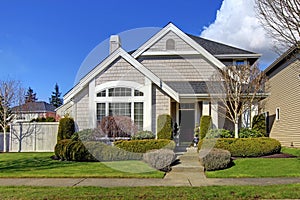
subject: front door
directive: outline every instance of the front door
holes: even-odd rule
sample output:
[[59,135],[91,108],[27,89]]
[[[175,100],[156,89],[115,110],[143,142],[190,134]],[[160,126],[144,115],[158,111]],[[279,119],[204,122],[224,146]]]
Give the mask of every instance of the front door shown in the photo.
[[195,110],[194,103],[187,103],[183,104],[180,104],[179,113],[179,121],[180,131],[179,142],[181,143],[192,142],[194,136],[195,120]]

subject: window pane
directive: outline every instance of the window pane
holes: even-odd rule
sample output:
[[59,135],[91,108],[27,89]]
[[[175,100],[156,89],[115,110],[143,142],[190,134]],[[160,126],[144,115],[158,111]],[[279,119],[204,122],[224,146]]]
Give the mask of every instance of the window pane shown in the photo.
[[97,121],[100,122],[101,121],[104,116],[105,118],[105,103],[97,103]]
[[108,91],[108,96],[112,97],[117,96],[131,96],[131,88],[118,87],[116,88],[110,88]]
[[141,102],[137,102],[135,103],[134,104],[134,122],[136,126],[137,126],[139,130],[143,130],[143,103]]
[[131,103],[109,103],[109,115],[112,116],[126,116],[131,117]]
[[134,96],[143,96],[143,92],[139,91],[140,90],[135,90],[134,92]]
[[106,95],[106,90],[102,90],[104,91],[99,91],[101,92],[97,93],[97,97],[105,97]]

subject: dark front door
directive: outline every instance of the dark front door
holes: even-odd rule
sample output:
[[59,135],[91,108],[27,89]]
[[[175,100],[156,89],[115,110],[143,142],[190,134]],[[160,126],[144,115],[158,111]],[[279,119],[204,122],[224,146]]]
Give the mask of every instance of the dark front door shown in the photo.
[[195,110],[179,110],[179,118],[180,132],[179,141],[180,143],[185,142],[192,142],[194,135],[195,117]]

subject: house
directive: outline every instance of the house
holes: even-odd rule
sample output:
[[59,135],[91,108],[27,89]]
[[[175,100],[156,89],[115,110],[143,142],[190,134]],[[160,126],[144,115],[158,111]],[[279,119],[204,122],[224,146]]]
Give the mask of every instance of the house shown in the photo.
[[13,112],[15,116],[14,119],[15,120],[29,121],[33,119],[40,118],[52,117],[56,119],[56,116],[55,107],[52,105],[43,101],[38,101],[34,102],[28,102],[18,106],[12,108],[12,112]]
[[263,101],[265,108],[265,112],[267,116],[267,131],[270,135],[270,137],[274,138],[280,141],[282,145],[287,146],[293,146],[300,147],[300,60],[299,47],[294,46],[285,52],[268,67],[265,70],[266,76],[267,74],[269,80],[268,85],[270,96]]
[[122,49],[120,39],[116,34],[110,37],[110,55],[80,80],[64,97],[64,104],[56,110],[60,117],[67,113],[73,117],[79,130],[90,128],[95,128],[104,116],[115,115],[129,116],[141,130],[148,130],[157,133],[157,117],[161,114],[170,114],[172,118],[180,127],[180,141],[192,141],[195,125],[199,123],[201,115],[212,115],[214,127],[221,129],[224,125],[224,121],[218,113],[218,104],[211,103],[210,96],[206,82],[210,80],[215,71],[234,64],[254,64],[261,55],[185,33],[171,22],[133,52],[127,52]]

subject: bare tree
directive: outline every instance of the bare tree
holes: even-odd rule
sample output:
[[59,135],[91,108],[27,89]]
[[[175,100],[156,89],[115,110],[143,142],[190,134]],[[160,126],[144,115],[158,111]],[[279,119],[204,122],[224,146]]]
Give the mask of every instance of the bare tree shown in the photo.
[[11,106],[15,105],[18,101],[20,97],[21,91],[22,89],[20,81],[12,80],[5,80],[7,81],[0,80],[0,101],[1,107],[0,112],[1,118],[0,122],[0,126],[3,130],[4,134],[3,145],[3,152],[7,151],[6,130],[7,127],[13,118],[13,114],[11,111]]
[[264,86],[266,81],[266,77],[264,73],[260,70],[256,64],[251,66],[249,65],[241,65],[224,67],[223,69],[219,70],[212,76],[212,80],[207,83],[208,90],[210,94],[212,103],[218,104],[218,113],[229,120],[234,124],[235,133],[235,137],[238,138],[239,124],[241,117],[245,111],[252,109],[252,105],[260,98],[264,96]]
[[289,47],[293,46],[297,46],[298,50],[300,47],[300,42],[299,44],[300,36],[300,0],[256,0],[256,10],[260,21],[263,27],[272,38],[277,42],[275,45],[275,50],[281,53]]

